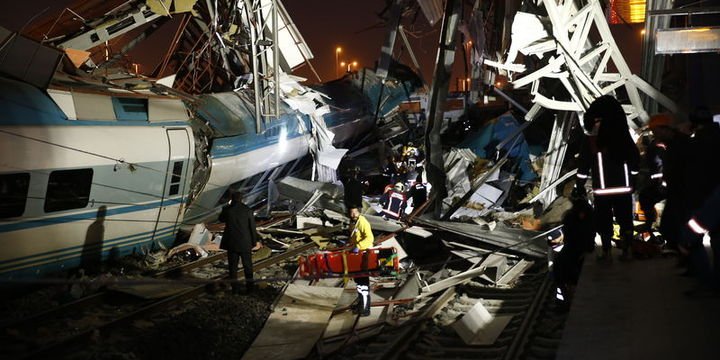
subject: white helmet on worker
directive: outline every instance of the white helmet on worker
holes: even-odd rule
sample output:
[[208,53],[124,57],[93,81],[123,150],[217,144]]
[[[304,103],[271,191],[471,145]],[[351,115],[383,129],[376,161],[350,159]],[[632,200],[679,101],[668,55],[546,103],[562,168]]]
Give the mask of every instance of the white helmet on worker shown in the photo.
[[405,188],[403,183],[401,182],[397,182],[394,187],[395,190],[403,193]]

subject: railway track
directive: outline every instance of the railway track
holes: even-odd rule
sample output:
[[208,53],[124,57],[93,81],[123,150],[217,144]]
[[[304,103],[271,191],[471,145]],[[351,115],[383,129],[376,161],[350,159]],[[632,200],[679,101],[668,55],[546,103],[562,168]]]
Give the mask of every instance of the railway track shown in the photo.
[[[110,291],[103,291],[78,300],[1,326],[0,340],[5,346],[0,347],[0,359],[22,359],[56,357],[59,351],[90,340],[101,334],[152,314],[206,293],[208,284],[221,281],[225,276],[225,272],[201,280],[188,274],[204,267],[212,267],[217,262],[225,258],[224,252],[204,259],[172,268],[155,274],[155,278],[160,279],[176,278],[173,282],[189,284],[185,288],[170,296],[152,300],[144,300]],[[314,242],[293,247],[285,251],[255,263],[254,270],[259,271],[303,253],[315,247]]]
[[[554,359],[561,336],[566,314],[555,311],[555,290],[551,280],[543,264],[537,264],[520,278],[512,288],[495,288],[474,282],[458,287],[455,294],[436,314],[433,320],[425,319],[412,320],[397,327],[388,327],[378,336],[355,344],[332,357],[338,359],[351,357],[355,359],[494,359],[502,360],[521,359]],[[463,314],[479,301],[493,315],[512,315],[512,319],[502,331],[494,343],[490,345],[467,345],[450,325],[458,316]]]

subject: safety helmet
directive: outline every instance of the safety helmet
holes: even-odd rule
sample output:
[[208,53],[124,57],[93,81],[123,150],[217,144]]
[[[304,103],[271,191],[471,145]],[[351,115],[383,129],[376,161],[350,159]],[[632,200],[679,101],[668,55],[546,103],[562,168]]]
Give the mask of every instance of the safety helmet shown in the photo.
[[401,192],[405,191],[404,190],[404,184],[400,182],[397,182],[394,187],[395,190]]
[[648,123],[648,127],[651,131],[660,127],[673,127],[674,121],[671,115],[666,113],[660,113],[652,116]]

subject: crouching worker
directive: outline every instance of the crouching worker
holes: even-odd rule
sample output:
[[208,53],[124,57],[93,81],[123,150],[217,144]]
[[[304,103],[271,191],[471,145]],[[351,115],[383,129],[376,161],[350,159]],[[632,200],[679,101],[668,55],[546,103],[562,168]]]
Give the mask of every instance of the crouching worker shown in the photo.
[[382,212],[384,217],[396,220],[400,219],[404,213],[407,203],[407,199],[404,193],[404,184],[398,181],[393,188],[383,194],[380,200],[380,204],[382,207]]
[[[374,237],[369,223],[365,217],[361,215],[357,206],[349,209],[349,215],[351,219],[350,238],[350,243],[353,248],[352,252],[358,252],[362,250],[366,250],[372,247],[374,243]],[[354,279],[357,285],[358,301],[357,308],[354,310],[362,316],[370,316],[370,303],[369,276],[361,276]]]
[[254,288],[252,256],[252,251],[261,248],[262,246],[258,239],[253,211],[246,205],[242,201],[242,194],[238,192],[232,194],[231,202],[223,208],[219,218],[220,221],[226,223],[221,243],[220,248],[227,251],[229,271],[229,276],[232,283],[232,289],[235,294],[241,293],[237,279],[238,263],[240,259],[242,262],[246,285],[246,291],[251,292]]

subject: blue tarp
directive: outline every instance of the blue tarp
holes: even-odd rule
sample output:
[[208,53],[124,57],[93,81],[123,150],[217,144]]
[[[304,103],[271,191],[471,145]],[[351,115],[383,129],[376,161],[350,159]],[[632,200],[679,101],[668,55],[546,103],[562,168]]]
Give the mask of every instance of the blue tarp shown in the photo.
[[[489,122],[473,136],[470,136],[457,146],[461,148],[469,148],[477,155],[482,158],[488,158],[494,155],[496,146],[519,128],[519,123],[511,114],[507,113],[502,115],[495,120]],[[518,175],[520,181],[528,182],[534,180],[538,177],[533,170],[531,164],[529,157],[529,147],[522,133],[520,133],[514,141],[511,141],[504,145],[501,151],[505,153],[509,152],[509,158],[518,163]]]

